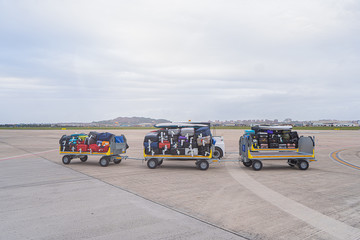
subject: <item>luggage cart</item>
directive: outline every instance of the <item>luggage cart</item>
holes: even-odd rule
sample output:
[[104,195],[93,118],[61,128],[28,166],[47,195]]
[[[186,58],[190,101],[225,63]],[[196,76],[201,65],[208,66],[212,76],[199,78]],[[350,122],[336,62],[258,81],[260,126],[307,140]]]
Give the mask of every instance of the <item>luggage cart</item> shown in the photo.
[[287,160],[288,165],[292,167],[297,166],[301,170],[307,170],[309,166],[309,162],[316,161],[315,156],[315,142],[313,137],[300,137],[298,143],[298,149],[288,149],[285,151],[282,149],[273,149],[265,151],[254,151],[252,139],[250,136],[246,134],[240,138],[239,145],[239,149],[240,159],[245,167],[252,167],[256,172],[262,169],[263,165],[262,161],[267,160]]
[[[163,123],[155,124],[154,127],[159,128],[158,132],[158,136],[152,136],[151,138],[155,137],[159,140],[148,139],[148,143],[144,142],[144,159],[147,163],[147,165],[150,169],[154,169],[159,166],[162,165],[164,160],[181,161],[194,161],[197,168],[201,170],[207,170],[210,164],[214,162],[218,162],[222,156],[216,152],[216,147],[213,143],[213,139],[211,138],[210,125],[209,123],[204,123],[189,122],[185,123]],[[173,144],[173,140],[172,140],[175,135],[179,135],[179,140],[175,140],[180,142],[180,138],[190,138],[190,143],[195,135],[196,129],[200,129],[201,128],[206,129],[209,133],[203,136],[202,134],[196,137],[201,138],[208,138],[209,147],[206,152],[202,154],[198,154],[197,146],[193,148],[191,143],[189,147],[182,147],[182,151],[185,148],[185,152],[181,152],[179,147],[172,148],[173,150],[179,149],[176,154],[170,154],[166,151],[170,150],[170,144]],[[157,151],[152,151],[152,144],[157,144],[161,145],[168,144],[164,147],[157,147],[163,149],[161,155],[156,147]],[[205,142],[203,142],[203,147],[205,147]],[[169,135],[169,132],[172,132],[172,135]],[[148,147],[145,147],[146,143]],[[188,129],[193,129],[192,131]]]
[[216,162],[220,162],[220,159],[216,158],[213,158],[213,146],[210,151],[210,155],[208,156],[204,156],[198,155],[194,156],[188,155],[146,155],[144,150],[144,159],[147,163],[147,165],[150,169],[154,169],[161,165],[163,165],[162,164],[164,160],[185,161],[195,161],[196,168],[197,168],[201,170],[206,170],[208,169],[210,164]]
[[80,152],[74,151],[62,151],[62,150],[61,146],[59,150],[60,155],[64,155],[62,159],[63,164],[70,164],[71,160],[77,158],[79,158],[81,162],[85,162],[88,160],[88,156],[101,156],[100,160],[99,161],[100,166],[104,167],[108,166],[110,162],[114,162],[114,164],[118,164],[123,160],[127,159],[128,157],[122,154],[126,153],[127,145],[125,136],[124,139],[125,140],[123,143],[119,143],[115,142],[115,138],[113,135],[109,140],[110,145],[108,151],[106,152],[92,152],[91,150],[86,152],[78,151]]

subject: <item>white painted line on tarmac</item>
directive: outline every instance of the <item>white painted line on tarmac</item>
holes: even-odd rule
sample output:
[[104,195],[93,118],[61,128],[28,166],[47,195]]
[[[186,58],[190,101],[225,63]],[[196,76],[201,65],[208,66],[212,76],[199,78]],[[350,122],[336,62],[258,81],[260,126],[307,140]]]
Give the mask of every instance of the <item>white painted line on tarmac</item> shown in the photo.
[[231,176],[239,183],[262,199],[272,204],[287,213],[299,219],[314,227],[327,233],[339,239],[357,240],[360,239],[360,229],[350,226],[340,221],[336,220],[317,211],[301,204],[291,199],[284,196],[260,183],[250,176],[243,170],[240,168],[236,168],[230,167],[226,164],[227,169]]
[[0,158],[0,161],[13,159],[29,156],[37,156],[35,155],[43,153],[52,152],[57,150],[59,149],[54,149],[50,150],[38,152],[25,154],[13,156],[10,157]]

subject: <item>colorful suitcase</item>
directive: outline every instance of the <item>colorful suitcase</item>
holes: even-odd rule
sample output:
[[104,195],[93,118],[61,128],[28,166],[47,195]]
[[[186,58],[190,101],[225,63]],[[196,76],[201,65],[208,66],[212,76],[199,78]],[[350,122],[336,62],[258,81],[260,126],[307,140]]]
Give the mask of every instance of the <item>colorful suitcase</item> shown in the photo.
[[197,140],[197,145],[199,146],[203,146],[207,144],[210,144],[212,140],[210,136],[205,136],[207,137],[198,137]]
[[159,142],[159,148],[162,149],[167,148],[165,149],[170,149],[170,142],[168,141],[162,141],[164,142]]
[[83,152],[87,152],[89,150],[89,146],[84,144],[78,144],[77,147],[77,152],[81,152],[79,151]]
[[98,152],[108,152],[109,148],[109,146],[103,146],[105,147],[100,147],[98,150]]
[[91,144],[90,146],[89,144],[89,149],[93,152],[98,152],[99,150],[99,146],[96,144]]

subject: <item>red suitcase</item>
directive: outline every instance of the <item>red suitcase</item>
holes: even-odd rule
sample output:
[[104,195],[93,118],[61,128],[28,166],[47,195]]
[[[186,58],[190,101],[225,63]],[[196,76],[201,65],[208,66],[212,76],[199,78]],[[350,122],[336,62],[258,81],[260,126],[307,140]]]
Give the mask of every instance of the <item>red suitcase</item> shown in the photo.
[[163,141],[163,143],[159,142],[159,148],[162,149],[166,147],[168,149],[170,149],[170,142],[168,141]]
[[96,144],[91,144],[90,146],[89,144],[89,149],[93,152],[98,152],[99,150],[99,146]]
[[89,149],[88,150],[89,147],[87,145],[83,144],[78,144],[77,147],[77,152],[81,152],[79,151],[83,152],[87,152]]
[[98,152],[108,152],[109,148],[109,146],[103,146],[105,147],[100,147],[98,150]]

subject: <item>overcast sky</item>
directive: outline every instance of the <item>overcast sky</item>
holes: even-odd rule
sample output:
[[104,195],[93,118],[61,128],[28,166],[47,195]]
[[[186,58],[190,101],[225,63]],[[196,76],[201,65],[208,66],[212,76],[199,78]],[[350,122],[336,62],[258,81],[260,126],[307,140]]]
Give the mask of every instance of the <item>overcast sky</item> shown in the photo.
[[290,118],[299,120],[334,119],[360,119],[360,1],[354,0],[286,0],[186,1],[144,1],[74,0],[64,1],[0,0],[0,123],[69,122],[85,122],[115,118],[121,116],[140,116],[167,119],[177,121],[185,120],[278,119]]

